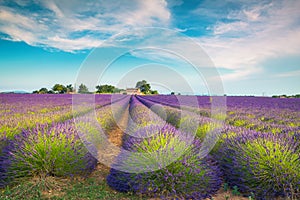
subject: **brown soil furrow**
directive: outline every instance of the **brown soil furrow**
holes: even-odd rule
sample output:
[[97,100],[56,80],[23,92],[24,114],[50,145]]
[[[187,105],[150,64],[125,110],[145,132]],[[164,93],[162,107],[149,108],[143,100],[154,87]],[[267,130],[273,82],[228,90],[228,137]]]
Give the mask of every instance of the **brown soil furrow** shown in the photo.
[[119,147],[121,147],[122,143],[122,140],[123,134],[126,129],[128,123],[129,111],[129,105],[124,111],[124,112],[121,118],[117,124],[117,125],[113,130],[108,133],[109,141],[110,142]]
[[104,164],[107,166],[111,166],[116,158],[120,152],[120,150],[122,143],[122,138],[127,126],[129,113],[129,107],[127,107],[121,117],[117,124],[112,130],[107,133],[107,141],[105,142],[99,147],[98,152],[98,158],[99,162]]

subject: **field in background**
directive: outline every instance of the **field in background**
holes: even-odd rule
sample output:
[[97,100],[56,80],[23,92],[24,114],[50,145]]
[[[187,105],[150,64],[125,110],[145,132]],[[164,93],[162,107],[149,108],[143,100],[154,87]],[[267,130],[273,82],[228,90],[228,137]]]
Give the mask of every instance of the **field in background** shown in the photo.
[[[95,106],[93,110],[83,105],[72,111],[72,95],[5,94],[0,94],[0,184],[1,190],[0,197],[9,199],[22,197],[33,198],[70,199],[111,199],[186,198],[203,199],[207,198],[224,199],[228,196],[241,199],[243,195],[250,199],[283,198],[300,199],[300,147],[299,143],[300,129],[300,99],[288,98],[284,99],[264,97],[226,97],[227,111],[218,115],[211,116],[211,105],[215,97],[197,96],[154,95],[150,96],[105,95],[95,95]],[[109,144],[103,143],[94,123],[89,117],[93,113],[107,138],[114,145],[133,152],[142,153],[154,152],[154,156],[160,157],[161,152],[168,156],[176,155],[182,153],[175,162],[151,173],[133,174],[111,169],[96,162],[100,157],[109,160],[113,166],[126,168],[136,162],[134,166],[136,170],[153,165],[152,157],[146,157],[141,164],[133,157],[125,155],[123,151],[110,152]],[[198,156],[202,143],[208,134],[215,132],[220,133],[218,141],[207,157],[203,159]],[[80,138],[81,133],[87,131],[91,133],[88,137]],[[148,134],[146,139],[136,139],[146,132]],[[196,137],[191,145],[188,141],[191,136]],[[99,151],[99,144],[104,144],[105,150]],[[118,156],[109,155],[114,153]]]

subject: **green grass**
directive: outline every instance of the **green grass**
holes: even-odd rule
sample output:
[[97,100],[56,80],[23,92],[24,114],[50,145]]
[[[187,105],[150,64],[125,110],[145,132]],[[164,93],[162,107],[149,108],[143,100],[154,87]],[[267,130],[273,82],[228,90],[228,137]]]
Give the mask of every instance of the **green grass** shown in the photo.
[[117,192],[110,189],[105,180],[100,180],[96,177],[92,177],[82,180],[74,180],[57,178],[51,177],[40,179],[36,178],[29,180],[25,180],[21,183],[17,185],[7,187],[4,189],[0,190],[0,199],[16,200],[19,199],[37,200],[41,199],[62,200],[66,199],[67,200],[104,199],[117,200],[121,199],[126,200],[139,200],[143,199],[143,198],[133,194],[123,193]]

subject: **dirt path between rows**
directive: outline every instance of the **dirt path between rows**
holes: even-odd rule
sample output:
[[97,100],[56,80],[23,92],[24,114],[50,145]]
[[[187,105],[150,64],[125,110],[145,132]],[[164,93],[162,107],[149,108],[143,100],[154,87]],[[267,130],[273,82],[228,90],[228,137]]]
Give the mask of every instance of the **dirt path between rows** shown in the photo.
[[[126,129],[128,123],[129,111],[129,104],[128,106],[117,123],[116,121],[116,126],[110,131],[107,134],[107,139],[108,141],[104,147],[99,149],[98,153],[98,157],[99,163],[98,163],[96,168],[89,177],[93,177],[100,181],[101,182],[106,182],[106,178],[110,172],[110,167],[113,163],[116,157],[119,153],[120,152],[120,148],[122,145],[122,139],[124,132]],[[107,185],[106,190],[112,193],[117,194],[118,192],[112,189]],[[122,198],[119,200],[130,200],[130,198]]]
[[[120,148],[122,144],[122,139],[124,132],[126,129],[128,123],[129,111],[129,107],[127,107],[121,117],[117,124],[107,135],[109,143],[104,146],[104,148],[100,149],[99,152],[99,156],[100,162],[97,166],[97,169],[92,174],[93,177],[97,177],[98,180],[105,181],[110,169],[111,168],[106,165],[102,164],[104,159],[105,163],[109,163],[112,164],[114,160],[120,151],[119,147]],[[221,190],[215,195],[214,194],[212,199],[217,200],[227,200],[225,199],[234,200],[247,200],[248,198],[237,196],[232,195],[229,191],[225,192],[223,189],[219,189]],[[118,193],[118,192],[109,188],[107,188],[110,192],[114,193]],[[146,198],[149,200],[159,200],[159,198]],[[124,198],[124,200],[127,200],[127,198]],[[211,199],[206,199],[209,200]]]
[[98,149],[98,160],[99,162],[104,164],[107,166],[111,166],[114,162],[114,161],[120,152],[120,148],[122,145],[122,138],[127,126],[129,113],[129,107],[127,107],[124,111],[120,119],[117,123],[116,121],[116,126],[112,128],[112,130],[107,133],[106,136],[107,136],[106,141],[104,141]]
[[121,147],[122,143],[122,138],[125,130],[126,130],[128,122],[129,112],[129,105],[125,110],[121,118],[117,124],[117,125],[113,130],[108,133],[109,142],[110,142],[115,145],[119,147]]

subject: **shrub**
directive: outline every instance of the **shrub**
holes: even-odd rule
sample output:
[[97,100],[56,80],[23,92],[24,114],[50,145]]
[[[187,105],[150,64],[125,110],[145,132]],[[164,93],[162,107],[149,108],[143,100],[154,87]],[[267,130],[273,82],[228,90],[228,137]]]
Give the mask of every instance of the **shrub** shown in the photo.
[[[188,136],[179,132],[173,126],[167,125],[162,128],[159,126],[150,126],[139,130],[139,135],[145,138],[138,138],[128,136],[124,144],[124,148],[137,154],[129,154],[125,152],[121,152],[111,170],[111,172],[107,179],[109,185],[116,190],[124,192],[129,191],[152,196],[185,198],[188,199],[192,198],[196,199],[200,199],[209,197],[219,189],[221,185],[220,172],[215,162],[209,157],[200,160],[199,156],[200,142],[191,140]],[[151,137],[145,137],[148,133]],[[148,171],[142,171],[146,169]]]
[[41,126],[31,130],[24,131],[20,134],[16,135],[13,139],[9,140],[7,145],[4,148],[0,157],[0,177],[2,177],[2,184],[0,181],[0,186],[4,186],[5,184],[27,176],[67,176],[89,172],[95,168],[96,160],[87,150],[79,138],[72,123],[69,120],[69,122],[53,124],[53,126],[49,128],[48,126]]
[[298,141],[285,134],[280,134],[274,135],[271,133],[260,134],[262,133],[250,134],[244,133],[232,138],[225,139],[224,143],[220,149],[217,157],[220,163],[226,179],[230,186],[236,186],[244,193],[249,196],[252,191],[257,199],[273,199],[278,196],[293,197],[300,192],[300,158],[299,139]]
[[2,154],[2,152],[4,148],[7,144],[7,140],[6,136],[2,136],[2,138],[0,135],[0,157]]

